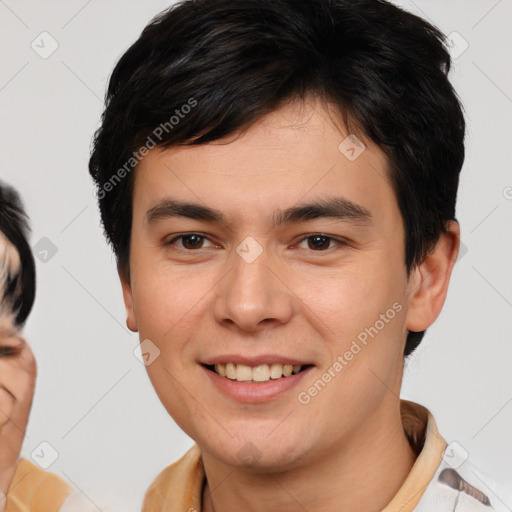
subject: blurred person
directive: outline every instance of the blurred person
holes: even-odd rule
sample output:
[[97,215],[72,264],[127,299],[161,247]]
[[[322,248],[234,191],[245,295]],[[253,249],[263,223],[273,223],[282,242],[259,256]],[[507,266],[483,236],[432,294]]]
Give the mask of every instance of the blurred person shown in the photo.
[[33,398],[37,371],[36,362],[29,344],[24,338],[22,330],[34,303],[36,286],[35,263],[28,240],[30,230],[27,216],[19,194],[10,186],[0,181],[0,512],[74,512],[91,511],[91,506],[72,486],[56,475],[41,468],[20,455]]

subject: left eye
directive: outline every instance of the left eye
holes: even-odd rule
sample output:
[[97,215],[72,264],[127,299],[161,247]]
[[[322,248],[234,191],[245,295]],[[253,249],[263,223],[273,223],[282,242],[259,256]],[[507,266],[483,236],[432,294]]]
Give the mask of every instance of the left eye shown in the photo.
[[316,251],[324,251],[331,248],[330,246],[332,242],[334,242],[339,245],[346,245],[341,240],[337,240],[333,238],[326,235],[318,234],[313,234],[315,235],[310,235],[302,239],[301,242],[307,242],[307,248]]
[[193,234],[186,234],[178,236],[168,242],[167,245],[173,245],[178,240],[182,239],[182,247],[188,250],[201,249],[203,248],[203,242],[208,239],[202,235],[191,233]]

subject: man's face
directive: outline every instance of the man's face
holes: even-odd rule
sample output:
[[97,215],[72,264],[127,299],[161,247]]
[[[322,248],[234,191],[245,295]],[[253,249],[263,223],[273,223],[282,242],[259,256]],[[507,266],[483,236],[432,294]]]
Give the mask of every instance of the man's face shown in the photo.
[[[205,145],[151,150],[135,171],[130,263],[131,283],[122,282],[130,329],[138,330],[148,356],[147,372],[161,401],[178,425],[199,444],[204,452],[229,465],[254,465],[262,469],[291,467],[333,452],[349,439],[378,428],[374,420],[390,410],[400,389],[411,287],[404,262],[404,233],[402,219],[390,181],[386,158],[376,146],[365,140],[366,148],[356,159],[358,149],[349,140],[339,147],[348,134],[338,131],[327,111],[317,103],[289,105],[261,119],[243,135]],[[246,383],[216,374],[204,365],[211,363],[248,363],[257,370],[238,368],[238,379],[268,377],[265,363],[302,364],[307,370],[261,383]],[[284,215],[286,210],[338,200],[338,216],[308,215]],[[164,200],[192,204],[222,213],[226,224],[200,215],[197,208],[162,208]]]

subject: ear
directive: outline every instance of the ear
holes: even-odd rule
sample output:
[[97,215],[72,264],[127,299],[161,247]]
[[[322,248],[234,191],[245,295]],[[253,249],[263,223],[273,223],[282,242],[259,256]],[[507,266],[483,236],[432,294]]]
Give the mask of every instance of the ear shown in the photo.
[[406,321],[406,328],[410,331],[418,332],[426,330],[436,319],[439,315],[446,299],[450,277],[458,255],[460,243],[460,229],[457,221],[449,221],[446,228],[446,232],[442,233],[433,251],[424,259],[422,263],[411,272],[408,285],[409,305]]
[[118,267],[117,269],[122,288],[123,298],[126,310],[127,316],[126,324],[128,328],[133,332],[138,332],[136,317],[134,309],[132,292],[131,289],[131,284],[127,280],[120,268]]

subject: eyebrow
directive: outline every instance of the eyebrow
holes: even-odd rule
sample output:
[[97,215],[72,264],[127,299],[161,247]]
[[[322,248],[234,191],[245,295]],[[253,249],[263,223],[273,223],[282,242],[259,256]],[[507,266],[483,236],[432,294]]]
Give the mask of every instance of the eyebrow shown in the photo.
[[[301,204],[288,208],[283,211],[278,210],[273,213],[273,223],[274,227],[284,224],[298,223],[320,218],[334,218],[355,223],[368,224],[372,221],[372,214],[368,209],[343,197],[333,197],[308,203]],[[146,221],[150,224],[154,224],[162,220],[180,217],[220,224],[229,227],[230,223],[221,211],[195,203],[185,202],[166,197],[146,212]]]

